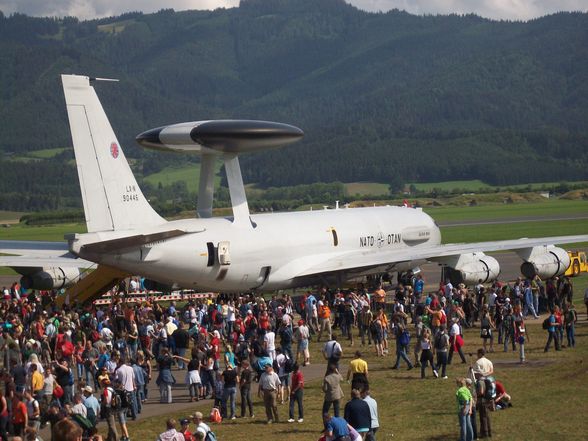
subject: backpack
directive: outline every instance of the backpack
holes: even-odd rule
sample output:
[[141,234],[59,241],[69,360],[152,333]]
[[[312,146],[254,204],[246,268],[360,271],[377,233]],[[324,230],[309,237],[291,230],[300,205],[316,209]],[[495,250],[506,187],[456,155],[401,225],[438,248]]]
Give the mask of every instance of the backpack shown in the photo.
[[410,334],[408,330],[404,330],[400,335],[399,337],[399,341],[400,345],[404,346],[408,346],[410,341]]
[[86,417],[85,417],[81,414],[73,414],[71,418],[75,422],[81,427],[84,433],[87,433],[95,427],[95,425]]
[[286,373],[290,373],[293,371],[294,361],[294,360],[286,355],[285,356],[286,358],[284,366],[284,370]]
[[95,427],[96,423],[96,418],[97,416],[93,408],[89,407],[87,407],[87,415],[86,417]]
[[485,385],[485,389],[484,398],[488,400],[492,400],[496,398],[496,383],[494,377],[490,376],[484,378]]
[[213,407],[210,413],[210,421],[214,423],[221,423],[222,421],[222,417],[220,411],[218,407]]
[[447,348],[447,340],[445,337],[446,334],[440,333],[438,333],[435,339],[435,349],[439,350],[443,350]]
[[552,316],[548,316],[543,322],[542,324],[542,328],[545,330],[548,330],[551,326],[550,317]]
[[122,406],[121,394],[117,391],[111,388],[109,388],[111,392],[112,397],[111,399],[110,408],[114,410],[119,410],[123,407]]
[[207,441],[217,441],[217,438],[215,434],[210,429],[206,434],[204,440]]

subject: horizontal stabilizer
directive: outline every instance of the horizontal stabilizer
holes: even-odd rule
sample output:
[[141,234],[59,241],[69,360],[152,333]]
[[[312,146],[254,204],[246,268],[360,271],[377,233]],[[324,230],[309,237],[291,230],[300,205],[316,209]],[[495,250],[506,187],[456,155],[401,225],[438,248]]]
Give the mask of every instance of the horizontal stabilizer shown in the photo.
[[93,267],[94,263],[83,259],[77,258],[72,254],[69,253],[62,256],[47,256],[30,254],[26,256],[0,256],[0,266],[16,268],[33,268],[56,267],[79,268],[86,268]]
[[60,308],[68,299],[70,303],[76,302],[82,304],[96,299],[100,297],[113,286],[128,276],[125,272],[105,265],[99,265],[97,269],[66,290],[65,294],[61,295],[56,298],[56,303]]
[[105,253],[114,252],[137,247],[153,243],[159,241],[170,239],[195,232],[200,232],[204,230],[187,232],[183,230],[174,229],[174,230],[165,231],[151,234],[143,234],[130,236],[109,240],[92,243],[82,246],[83,252],[92,253]]

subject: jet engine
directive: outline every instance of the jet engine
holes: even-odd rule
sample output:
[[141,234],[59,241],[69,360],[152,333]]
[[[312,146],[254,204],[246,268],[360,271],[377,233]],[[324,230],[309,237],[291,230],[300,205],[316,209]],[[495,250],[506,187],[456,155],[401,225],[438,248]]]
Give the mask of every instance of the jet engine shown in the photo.
[[500,273],[500,265],[496,259],[481,252],[462,254],[456,256],[451,256],[439,261],[447,266],[445,269],[445,277],[450,279],[454,284],[461,283],[468,285],[476,284],[480,280],[484,283],[495,280]]
[[49,290],[66,288],[74,284],[79,280],[80,272],[79,268],[71,267],[50,267],[48,268],[43,268],[38,271],[23,275],[20,281],[21,286],[26,289],[43,290]]
[[544,246],[540,247],[534,247],[518,253],[525,260],[520,269],[522,274],[527,278],[532,278],[537,275],[542,279],[552,278],[563,274],[570,265],[570,259],[568,254],[564,249],[552,246]]

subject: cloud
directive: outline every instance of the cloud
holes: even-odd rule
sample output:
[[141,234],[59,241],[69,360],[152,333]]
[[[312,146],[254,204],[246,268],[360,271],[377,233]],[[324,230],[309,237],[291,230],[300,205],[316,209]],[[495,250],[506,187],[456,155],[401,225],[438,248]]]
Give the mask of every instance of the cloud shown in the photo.
[[17,12],[35,16],[73,16],[83,19],[89,19],[117,15],[132,11],[141,11],[146,13],[155,12],[164,8],[172,8],[176,10],[197,9],[214,9],[222,7],[228,8],[238,6],[240,0],[0,0],[0,10],[7,14]]
[[518,20],[526,20],[552,13],[562,11],[588,11],[588,0],[456,0],[347,0],[360,9],[371,11],[387,11],[395,8],[416,14],[442,14],[457,13],[461,14],[472,13],[488,18]]
[[[525,20],[560,11],[588,11],[588,0],[345,0],[357,7],[367,11],[387,11],[395,8],[416,14],[475,13],[484,17],[498,19]],[[6,14],[17,12],[35,16],[75,16],[81,19],[87,19],[115,15],[131,11],[154,12],[163,8],[172,8],[176,10],[228,8],[238,6],[240,0],[0,0],[0,9]]]

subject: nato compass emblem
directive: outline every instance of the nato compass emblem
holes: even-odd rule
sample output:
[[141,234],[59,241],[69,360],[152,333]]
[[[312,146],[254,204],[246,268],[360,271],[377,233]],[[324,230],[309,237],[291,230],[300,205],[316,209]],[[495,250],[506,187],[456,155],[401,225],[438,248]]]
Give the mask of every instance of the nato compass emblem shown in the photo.
[[110,146],[110,151],[111,155],[115,160],[119,155],[119,147],[117,143],[116,142],[112,142]]
[[384,236],[382,232],[379,232],[376,239],[377,243],[377,247],[380,248],[384,245]]

